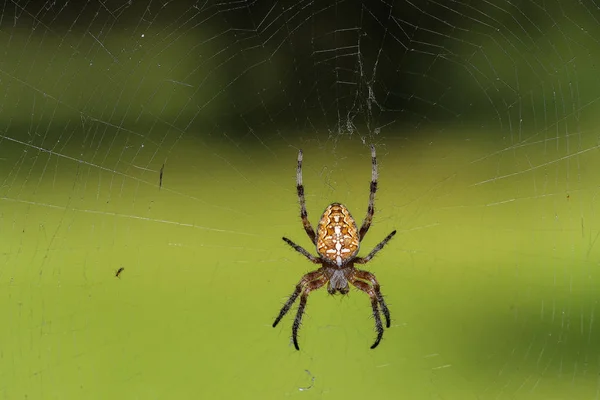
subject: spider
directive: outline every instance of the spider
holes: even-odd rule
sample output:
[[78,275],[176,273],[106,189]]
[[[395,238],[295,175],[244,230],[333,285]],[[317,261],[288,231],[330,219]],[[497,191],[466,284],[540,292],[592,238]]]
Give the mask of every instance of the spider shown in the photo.
[[386,320],[386,327],[390,328],[390,313],[381,293],[379,284],[374,274],[354,267],[355,264],[366,264],[381,250],[396,233],[396,229],[386,237],[365,257],[358,257],[359,246],[370,228],[374,213],[374,200],[377,187],[378,174],[375,147],[371,146],[372,169],[369,202],[366,216],[359,231],[355,221],[346,207],[339,203],[332,203],[325,210],[319,222],[316,233],[307,217],[302,176],[302,168],[303,152],[299,150],[297,165],[297,193],[300,205],[300,215],[305,231],[318,252],[316,257],[286,237],[281,238],[294,249],[315,264],[321,264],[320,268],[304,275],[296,286],[294,291],[283,306],[273,324],[274,328],[288,311],[300,295],[300,302],[292,328],[292,336],[295,349],[299,350],[297,336],[309,294],[327,284],[327,292],[332,295],[338,292],[344,295],[349,293],[349,283],[370,296],[377,337],[370,349],[376,348],[381,341],[384,331],[379,312],[379,306]]

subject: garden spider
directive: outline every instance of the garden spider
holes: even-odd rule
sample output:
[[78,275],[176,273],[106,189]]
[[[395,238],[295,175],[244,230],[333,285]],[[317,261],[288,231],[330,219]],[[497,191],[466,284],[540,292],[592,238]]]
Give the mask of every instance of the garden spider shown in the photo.
[[357,225],[346,206],[339,203],[333,203],[326,208],[319,222],[316,234],[307,217],[302,176],[302,168],[303,152],[299,150],[297,169],[297,193],[300,204],[300,215],[306,232],[319,254],[316,258],[306,250],[286,237],[282,238],[285,242],[312,262],[321,265],[319,269],[305,274],[296,286],[295,290],[283,306],[273,324],[274,328],[289,310],[299,295],[300,303],[292,328],[292,337],[295,348],[299,350],[297,335],[306,305],[309,293],[327,284],[327,291],[332,295],[338,292],[345,296],[349,291],[349,283],[370,296],[377,337],[371,349],[377,347],[383,336],[383,328],[379,312],[379,306],[386,320],[386,327],[390,328],[390,314],[380,290],[380,286],[375,276],[370,272],[354,268],[354,264],[365,264],[377,254],[396,233],[395,229],[384,239],[365,257],[357,257],[360,244],[371,226],[374,210],[374,200],[377,187],[377,164],[375,148],[371,145],[372,173],[368,211],[359,231]]

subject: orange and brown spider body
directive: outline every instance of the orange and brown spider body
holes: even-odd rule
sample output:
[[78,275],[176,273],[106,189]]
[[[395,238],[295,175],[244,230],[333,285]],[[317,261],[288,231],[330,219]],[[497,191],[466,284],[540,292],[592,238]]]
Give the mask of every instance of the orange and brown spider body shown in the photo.
[[354,264],[365,264],[377,254],[396,233],[395,229],[386,237],[365,257],[357,257],[361,242],[370,228],[374,212],[374,201],[377,188],[377,165],[375,147],[371,145],[371,181],[367,213],[359,230],[347,207],[339,203],[332,203],[325,210],[315,232],[308,218],[305,202],[302,168],[303,155],[301,149],[298,154],[296,181],[297,193],[300,205],[300,214],[305,232],[316,247],[319,256],[315,257],[302,247],[285,237],[281,239],[313,263],[322,265],[319,269],[309,272],[303,276],[293,292],[281,309],[273,324],[274,328],[300,296],[300,303],[292,328],[292,337],[295,348],[299,350],[297,336],[309,293],[322,287],[327,284],[327,289],[330,294],[340,293],[344,295],[349,293],[351,284],[359,290],[369,295],[377,333],[377,337],[371,348],[377,347],[383,336],[383,326],[379,313],[384,315],[387,327],[390,328],[390,313],[380,290],[380,286],[375,276],[370,272],[354,268]]
[[344,205],[337,203],[333,203],[327,207],[322,216],[317,229],[317,239],[316,248],[318,253],[323,257],[331,261],[340,267],[348,260],[355,256],[358,252],[360,243],[359,238],[359,234],[356,223],[349,211]]

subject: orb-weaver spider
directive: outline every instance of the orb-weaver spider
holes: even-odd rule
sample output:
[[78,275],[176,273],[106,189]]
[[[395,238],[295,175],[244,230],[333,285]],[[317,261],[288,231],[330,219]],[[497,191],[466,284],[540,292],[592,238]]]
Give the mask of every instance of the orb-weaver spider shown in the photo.
[[354,267],[355,264],[366,264],[379,252],[396,233],[395,229],[385,238],[365,257],[357,257],[360,245],[371,225],[374,212],[374,200],[377,187],[378,174],[375,148],[371,145],[372,169],[369,203],[366,216],[359,231],[355,221],[346,207],[339,203],[333,203],[327,207],[321,218],[315,233],[307,216],[302,178],[302,168],[303,152],[299,150],[297,169],[297,193],[300,204],[300,214],[306,233],[314,244],[319,255],[315,256],[286,237],[282,237],[284,241],[315,264],[321,264],[320,268],[304,275],[274,321],[273,327],[275,327],[300,295],[300,304],[292,328],[292,337],[295,348],[299,350],[297,335],[310,292],[327,284],[327,290],[332,295],[338,292],[344,295],[349,292],[349,283],[370,296],[377,337],[371,349],[377,347],[383,336],[383,328],[379,312],[380,307],[386,321],[386,327],[390,328],[390,314],[380,290],[380,286],[374,274]]

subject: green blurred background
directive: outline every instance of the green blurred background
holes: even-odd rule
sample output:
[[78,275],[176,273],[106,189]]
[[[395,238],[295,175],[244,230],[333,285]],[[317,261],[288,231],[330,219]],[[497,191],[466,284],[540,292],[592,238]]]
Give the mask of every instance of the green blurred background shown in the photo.
[[[590,1],[448,3],[422,2],[109,2],[29,2],[5,2],[0,13],[0,362],[0,399],[326,398],[481,399],[600,399],[600,329],[596,310],[599,296],[600,218],[597,214],[600,135],[598,130],[600,10]],[[315,267],[280,240],[284,235],[314,252],[302,228],[295,189],[296,152],[302,147],[308,212],[314,225],[328,203],[343,202],[360,221],[366,212],[370,174],[369,143],[377,147],[380,175],[374,223],[361,248],[364,255],[394,228],[399,233],[366,268],[377,275],[394,319],[378,349],[369,349],[375,336],[368,297],[357,291],[331,298],[324,289],[310,294],[297,352],[289,342],[294,309],[274,330],[270,324],[301,276]]]

